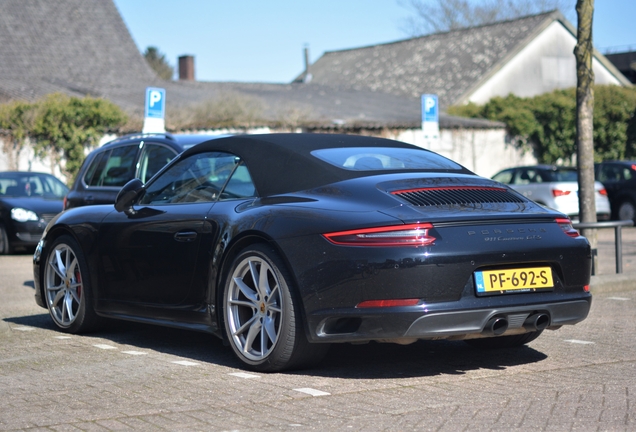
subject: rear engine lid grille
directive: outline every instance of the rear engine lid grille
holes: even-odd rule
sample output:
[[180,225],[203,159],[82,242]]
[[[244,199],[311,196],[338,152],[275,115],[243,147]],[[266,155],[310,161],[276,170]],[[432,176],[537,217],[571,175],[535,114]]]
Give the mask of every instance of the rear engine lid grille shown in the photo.
[[415,206],[422,206],[463,205],[497,203],[523,203],[527,202],[524,198],[504,188],[477,186],[450,186],[446,187],[433,187],[393,191],[392,194],[402,199]]

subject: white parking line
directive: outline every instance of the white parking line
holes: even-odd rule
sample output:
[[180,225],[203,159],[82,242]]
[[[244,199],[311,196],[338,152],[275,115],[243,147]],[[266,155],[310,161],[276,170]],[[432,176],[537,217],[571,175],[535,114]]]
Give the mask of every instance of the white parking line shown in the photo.
[[623,301],[627,301],[631,300],[630,298],[618,297],[608,297],[608,299],[612,300]]
[[111,350],[118,349],[115,347],[110,345],[104,344],[95,344],[94,347],[101,349],[107,350]]
[[32,331],[36,330],[32,327],[22,326],[18,327],[14,327],[13,330],[22,331]]
[[134,351],[122,351],[122,353],[138,356],[139,355],[147,355],[147,353],[146,352]]
[[573,339],[571,340],[565,340],[565,342],[567,342],[575,344],[594,344],[594,342],[589,341],[585,341]]
[[73,337],[69,336],[56,336],[55,339],[65,340],[66,339],[70,339]]
[[185,361],[173,361],[172,363],[181,365],[186,366],[196,366],[200,364],[193,362],[183,360]]
[[246,373],[239,372],[237,373],[229,373],[229,375],[230,375],[241,378],[248,379],[256,378],[260,378],[260,376]]
[[310,388],[300,388],[298,389],[294,389],[294,391],[296,391],[308,394],[315,397],[320,396],[326,396],[331,395],[330,393]]

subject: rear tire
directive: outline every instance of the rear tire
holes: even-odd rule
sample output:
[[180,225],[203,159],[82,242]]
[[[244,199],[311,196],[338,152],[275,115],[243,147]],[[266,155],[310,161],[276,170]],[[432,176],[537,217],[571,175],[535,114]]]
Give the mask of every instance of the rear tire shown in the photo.
[[92,294],[88,269],[84,255],[77,242],[72,237],[64,235],[60,237],[53,242],[46,257],[43,261],[44,267],[42,285],[44,289],[44,298],[53,321],[60,330],[70,333],[83,333],[93,330],[99,322],[99,318],[94,311],[92,303]]
[[540,330],[517,335],[515,335],[494,337],[464,340],[464,342],[471,346],[476,348],[489,349],[515,348],[525,345],[539,337],[544,330]]
[[262,244],[257,244],[242,251],[234,260],[225,282],[223,302],[225,331],[230,344],[237,358],[248,368],[256,371],[269,372],[304,368],[318,363],[328,351],[329,344],[310,344],[305,334],[302,320],[301,305],[292,281],[281,258],[272,248]]

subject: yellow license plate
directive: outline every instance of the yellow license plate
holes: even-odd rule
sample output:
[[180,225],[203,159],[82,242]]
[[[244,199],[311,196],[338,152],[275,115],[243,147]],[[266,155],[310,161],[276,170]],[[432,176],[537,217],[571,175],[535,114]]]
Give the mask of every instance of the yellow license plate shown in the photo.
[[475,283],[478,294],[494,293],[503,293],[511,291],[529,291],[550,289],[554,287],[552,272],[550,267],[536,267],[532,268],[511,269],[482,271],[475,272]]

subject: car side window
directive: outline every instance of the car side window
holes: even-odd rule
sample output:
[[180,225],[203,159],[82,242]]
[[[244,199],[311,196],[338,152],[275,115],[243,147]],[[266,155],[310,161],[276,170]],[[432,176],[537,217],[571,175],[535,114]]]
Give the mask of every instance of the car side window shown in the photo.
[[231,183],[231,187],[222,199],[228,199],[242,197],[247,193],[253,193],[254,187],[248,172],[241,169],[239,174],[232,182],[228,181],[232,175],[240,171],[236,168],[243,166],[240,158],[231,154],[219,152],[207,152],[193,155],[176,163],[155,180],[148,185],[145,196],[140,200],[140,204],[164,204],[202,202],[213,202],[219,199],[224,188]]
[[96,167],[90,166],[84,179],[87,186],[108,186],[117,187],[122,186],[134,177],[135,170],[134,164],[137,152],[138,145],[129,145],[115,148],[109,151],[103,153],[102,157],[96,157],[92,164]]
[[498,182],[506,184],[510,184],[512,181],[513,170],[507,170],[499,173],[493,177],[493,181],[494,180]]
[[226,200],[240,198],[252,197],[256,195],[255,187],[252,181],[251,177],[247,168],[242,161],[235,169],[225,187],[220,197],[221,200]]
[[171,160],[178,154],[173,150],[165,146],[157,144],[145,144],[139,162],[138,177],[143,183],[147,183],[149,179],[153,176]]

